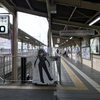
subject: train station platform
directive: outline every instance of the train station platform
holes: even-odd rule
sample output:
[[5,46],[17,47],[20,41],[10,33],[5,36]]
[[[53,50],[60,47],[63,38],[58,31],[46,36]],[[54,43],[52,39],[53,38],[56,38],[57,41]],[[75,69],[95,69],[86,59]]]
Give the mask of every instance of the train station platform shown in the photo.
[[53,85],[35,85],[31,83],[23,83],[23,84],[20,82],[13,83],[9,83],[1,84],[0,87],[0,100],[33,100],[100,100],[100,72],[97,71],[89,67],[78,62],[76,64],[74,60],[67,57],[61,56],[61,83],[57,82],[59,83],[55,86]]

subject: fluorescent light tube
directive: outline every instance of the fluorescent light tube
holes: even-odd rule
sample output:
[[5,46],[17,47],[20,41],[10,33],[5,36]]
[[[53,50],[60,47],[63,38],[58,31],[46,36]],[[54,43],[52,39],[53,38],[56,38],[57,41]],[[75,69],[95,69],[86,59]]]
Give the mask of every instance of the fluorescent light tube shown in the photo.
[[89,24],[89,26],[93,25],[95,23],[100,20],[100,17],[97,18]]

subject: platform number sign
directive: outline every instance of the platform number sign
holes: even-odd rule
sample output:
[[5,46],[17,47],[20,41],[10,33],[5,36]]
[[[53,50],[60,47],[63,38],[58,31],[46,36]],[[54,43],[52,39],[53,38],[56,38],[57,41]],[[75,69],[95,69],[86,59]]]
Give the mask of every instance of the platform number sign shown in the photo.
[[1,13],[0,18],[0,34],[8,34],[9,32],[9,15],[2,15]]
[[57,43],[60,43],[60,38],[57,38]]

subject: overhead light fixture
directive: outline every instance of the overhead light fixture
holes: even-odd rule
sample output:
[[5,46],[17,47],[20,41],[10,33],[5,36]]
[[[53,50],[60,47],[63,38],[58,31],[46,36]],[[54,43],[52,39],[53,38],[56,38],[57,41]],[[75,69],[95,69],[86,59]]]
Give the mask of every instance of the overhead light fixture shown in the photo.
[[71,40],[73,37],[70,37]]
[[100,17],[97,18],[89,24],[89,26],[93,25],[95,23],[100,20]]
[[67,39],[66,42],[68,41]]

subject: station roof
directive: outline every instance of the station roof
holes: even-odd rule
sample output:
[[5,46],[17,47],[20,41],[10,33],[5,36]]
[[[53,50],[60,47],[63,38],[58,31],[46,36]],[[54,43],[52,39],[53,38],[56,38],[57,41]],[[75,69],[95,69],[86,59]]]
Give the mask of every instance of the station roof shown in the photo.
[[[51,28],[53,39],[54,44],[56,44],[56,39],[59,38],[60,38],[62,43],[67,39],[71,38],[68,36],[60,36],[59,33],[60,30],[89,30],[93,29],[95,30],[95,34],[94,36],[98,36],[100,33],[100,21],[91,26],[88,24],[96,18],[100,16],[100,0],[0,0],[1,4],[7,8],[10,12],[10,13],[14,14],[14,10],[16,10],[22,12],[27,13],[44,17],[51,19]],[[79,40],[85,38],[89,38],[93,37],[91,35],[89,36],[75,36],[73,37],[73,41],[75,40]]]

